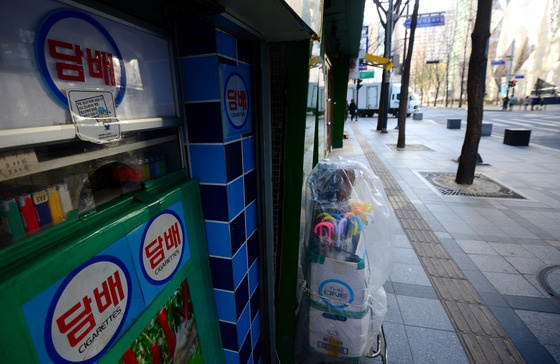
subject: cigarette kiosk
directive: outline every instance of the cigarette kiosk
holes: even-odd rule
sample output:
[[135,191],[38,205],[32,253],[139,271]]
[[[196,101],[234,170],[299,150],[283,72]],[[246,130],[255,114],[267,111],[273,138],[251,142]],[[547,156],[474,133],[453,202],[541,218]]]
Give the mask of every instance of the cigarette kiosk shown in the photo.
[[212,289],[198,182],[188,178],[184,168],[181,131],[175,99],[170,44],[165,35],[90,9],[73,7],[59,2],[22,0],[16,3],[3,5],[0,33],[5,47],[0,60],[0,84],[2,88],[0,127],[0,280],[0,356],[5,363],[181,363],[224,362]]

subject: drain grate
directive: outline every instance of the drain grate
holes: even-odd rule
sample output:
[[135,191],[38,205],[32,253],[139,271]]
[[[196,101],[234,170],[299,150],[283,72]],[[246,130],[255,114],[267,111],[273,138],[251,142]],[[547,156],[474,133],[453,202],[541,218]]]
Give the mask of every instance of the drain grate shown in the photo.
[[420,175],[434,187],[440,194],[448,196],[461,196],[474,197],[497,198],[520,199],[527,199],[520,194],[482,174],[476,174],[472,185],[460,185],[455,182],[456,174],[447,172],[419,172]]
[[537,274],[537,280],[543,289],[554,299],[560,302],[560,265],[555,265],[542,268]]

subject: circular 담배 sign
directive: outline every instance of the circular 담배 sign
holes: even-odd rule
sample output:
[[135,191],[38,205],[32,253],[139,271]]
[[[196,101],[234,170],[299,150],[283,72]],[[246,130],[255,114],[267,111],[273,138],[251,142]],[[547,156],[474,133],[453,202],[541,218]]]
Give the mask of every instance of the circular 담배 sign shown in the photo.
[[179,266],[185,250],[184,237],[184,228],[182,222],[177,213],[171,210],[165,210],[160,214],[148,223],[144,231],[141,243],[140,256],[141,265],[144,276],[151,284],[160,285],[167,283],[173,277]]
[[240,74],[236,72],[232,72],[229,76],[225,84],[224,98],[225,108],[228,120],[234,128],[239,129],[243,127],[247,121],[249,112],[248,90],[244,81]]
[[131,285],[131,277],[123,262],[112,256],[96,256],[66,277],[58,289],[49,307],[45,323],[44,334],[46,349],[53,362],[62,363],[93,363],[100,359],[117,338],[125,322],[130,305]]
[[72,88],[88,88],[95,89],[99,88],[110,91],[115,95],[115,103],[117,108],[124,99],[126,88],[126,74],[124,61],[121,53],[115,41],[103,25],[91,16],[83,12],[72,9],[59,9],[50,13],[43,19],[37,31],[35,42],[35,54],[41,76],[51,92],[64,107],[68,108],[68,101],[65,91]]

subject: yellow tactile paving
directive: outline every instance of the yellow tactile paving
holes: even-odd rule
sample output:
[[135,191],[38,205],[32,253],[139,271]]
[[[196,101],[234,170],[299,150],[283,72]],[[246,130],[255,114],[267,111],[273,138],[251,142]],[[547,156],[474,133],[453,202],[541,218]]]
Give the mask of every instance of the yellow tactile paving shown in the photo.
[[378,158],[365,139],[356,128],[352,126],[354,134],[374,172],[384,183],[385,191],[399,221],[426,272],[456,331],[471,362],[476,363],[521,363],[525,362],[515,346],[477,292],[450,256],[435,234],[431,230],[415,207],[409,200],[389,171]]

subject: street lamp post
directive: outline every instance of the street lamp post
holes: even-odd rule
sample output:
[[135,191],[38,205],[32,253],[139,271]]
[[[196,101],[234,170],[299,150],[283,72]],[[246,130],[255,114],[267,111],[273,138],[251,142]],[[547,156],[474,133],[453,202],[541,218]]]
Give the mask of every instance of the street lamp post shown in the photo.
[[[510,58],[509,70],[508,81],[507,97],[509,98],[509,90],[511,86],[513,67],[514,52],[515,44],[515,39],[512,43],[512,48]],[[514,89],[512,89],[512,98],[514,95]]]

